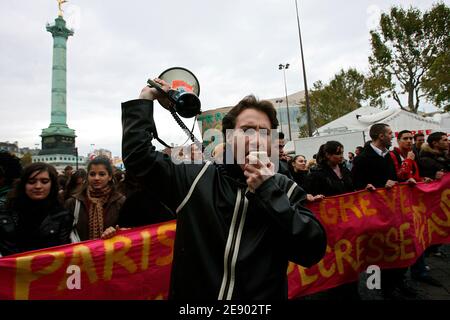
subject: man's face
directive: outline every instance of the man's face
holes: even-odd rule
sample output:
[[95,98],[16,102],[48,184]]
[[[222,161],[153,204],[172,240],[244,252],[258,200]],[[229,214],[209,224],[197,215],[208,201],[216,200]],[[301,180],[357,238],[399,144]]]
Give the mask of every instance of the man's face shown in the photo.
[[353,160],[353,156],[354,158],[353,153],[349,152],[348,154],[348,158],[349,160]]
[[398,145],[401,150],[410,151],[412,150],[412,143],[413,137],[411,133],[405,133],[400,137],[397,139]]
[[388,126],[386,127],[385,128],[385,132],[379,136],[381,141],[385,148],[389,148],[392,144],[393,133],[391,128]]
[[284,155],[285,157],[284,152],[285,140],[283,139],[277,139],[276,138],[275,143],[278,144],[279,153],[279,157],[282,158]]
[[[268,156],[271,157],[271,124],[268,116],[263,112],[253,109],[246,109],[240,113],[236,119],[236,123],[232,137],[234,156],[234,160],[243,167],[245,163],[242,158],[242,154],[245,158],[251,151],[267,151]],[[242,148],[246,148],[243,151]]]
[[423,144],[425,140],[425,137],[423,136],[417,136],[415,140],[415,144],[418,149],[420,149]]
[[448,151],[449,149],[449,144],[448,137],[446,135],[442,135],[440,140],[437,143],[433,143],[434,147],[440,151]]

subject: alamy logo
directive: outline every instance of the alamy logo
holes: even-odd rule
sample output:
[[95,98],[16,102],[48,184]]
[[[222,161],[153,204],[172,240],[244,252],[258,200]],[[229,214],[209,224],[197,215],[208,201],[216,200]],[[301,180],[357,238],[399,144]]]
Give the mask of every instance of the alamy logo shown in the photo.
[[381,289],[381,270],[379,266],[375,265],[371,265],[367,268],[366,273],[369,275],[366,281],[366,285],[369,290],[380,289]]
[[[176,164],[185,163],[187,164],[192,163],[200,164],[204,161],[208,160],[221,164],[226,163],[247,164],[246,156],[252,151],[265,152],[274,166],[274,171],[277,172],[279,164],[279,144],[275,142],[278,138],[278,132],[274,130],[260,129],[256,130],[252,128],[246,129],[227,129],[225,135],[219,130],[213,128],[205,131],[203,135],[204,150],[202,150],[202,146],[194,144],[176,148],[171,151],[171,161]],[[227,148],[228,152],[224,152]]]
[[67,268],[66,273],[70,275],[67,279],[66,281],[66,285],[69,290],[71,290],[75,289],[80,290],[81,288],[81,271],[79,266],[75,265],[71,265]]

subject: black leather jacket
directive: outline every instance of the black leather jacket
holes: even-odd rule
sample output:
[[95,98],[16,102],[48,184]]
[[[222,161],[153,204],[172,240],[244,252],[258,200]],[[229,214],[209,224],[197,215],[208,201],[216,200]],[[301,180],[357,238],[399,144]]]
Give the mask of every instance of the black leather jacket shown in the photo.
[[450,172],[450,155],[433,149],[428,146],[430,145],[424,145],[420,153],[420,157],[418,162],[420,170],[420,175],[423,177],[428,177],[435,180],[436,173],[441,170],[445,172]]
[[333,170],[332,168],[327,165],[319,165],[312,169],[306,179],[306,183],[304,189],[309,193],[313,195],[321,194],[325,196],[333,196],[347,193],[355,191],[355,189],[353,185],[351,173],[344,164],[340,165],[342,177],[343,178],[339,178]]
[[68,211],[60,207],[50,210],[43,219],[38,228],[31,228],[26,226],[28,222],[24,220],[16,210],[7,209],[0,211],[0,254],[4,256],[28,251],[46,248],[70,243],[70,235],[72,228],[73,218]]
[[159,197],[161,201],[177,214],[177,228],[174,250],[169,298],[191,300],[252,299],[287,299],[287,270],[288,260],[309,267],[320,261],[324,255],[326,247],[326,235],[323,227],[310,211],[301,205],[306,196],[304,191],[283,175],[277,174],[264,182],[254,193],[247,192],[246,180],[241,169],[236,165],[192,164],[174,164],[168,155],[156,151],[150,142],[156,130],[153,119],[153,102],[148,100],[134,100],[122,104],[122,119],[123,129],[122,152],[126,168]]

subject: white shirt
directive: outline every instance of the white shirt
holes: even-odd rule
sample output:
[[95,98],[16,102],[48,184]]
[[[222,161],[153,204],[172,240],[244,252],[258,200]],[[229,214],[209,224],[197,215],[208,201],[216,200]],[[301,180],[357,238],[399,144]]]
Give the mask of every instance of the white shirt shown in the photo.
[[375,146],[372,142],[371,144],[370,144],[374,151],[380,156],[384,158],[389,152],[388,148],[387,150],[386,148],[384,151]]

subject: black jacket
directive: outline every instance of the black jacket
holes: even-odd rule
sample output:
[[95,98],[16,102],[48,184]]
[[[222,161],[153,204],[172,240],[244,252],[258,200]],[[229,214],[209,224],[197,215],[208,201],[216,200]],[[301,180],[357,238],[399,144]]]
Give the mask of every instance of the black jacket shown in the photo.
[[143,188],[134,191],[127,196],[125,201],[119,212],[119,219],[118,223],[120,227],[135,227],[142,226],[164,222],[175,219],[176,217],[174,213],[172,213],[170,209],[161,204],[155,195],[151,192]]
[[436,173],[441,170],[445,172],[450,172],[450,158],[449,154],[441,153],[431,148],[427,144],[422,147],[420,154],[420,157],[418,162],[421,176],[424,177],[428,177],[435,180]]
[[[89,232],[89,205],[90,205],[86,189],[65,201],[65,206],[74,217],[75,212],[76,200],[80,200],[80,209],[76,228],[81,241],[91,240]],[[103,206],[103,231],[110,227],[115,227],[118,223],[121,208],[125,201],[125,197],[121,193],[114,191]]]
[[[70,234],[72,230],[72,226],[73,218],[68,211],[61,207],[57,207],[42,213],[42,218],[35,219],[39,213],[35,210],[26,214],[21,213],[15,210],[7,209],[0,211],[0,253],[4,256],[34,250],[46,248],[70,243]],[[30,215],[34,216],[30,219]]]
[[290,179],[292,179],[292,177],[291,173],[289,169],[289,165],[287,161],[282,159],[280,159],[279,162],[279,166],[278,173],[284,175]]
[[413,144],[412,149],[412,150],[415,155],[415,160],[417,163],[420,157],[420,153],[421,149],[419,147],[419,150],[415,144]]
[[305,190],[305,186],[307,177],[309,173],[309,169],[308,171],[299,171],[295,172],[294,170],[291,170],[292,180],[294,180],[297,184],[300,187]]
[[361,154],[357,157],[355,157],[352,170],[353,182],[356,190],[364,189],[368,184],[372,184],[375,188],[383,188],[388,180],[397,181],[397,178],[393,161],[389,153],[388,153],[383,157],[377,154],[369,143],[363,150]]
[[150,142],[156,130],[153,119],[153,102],[148,100],[134,100],[122,104],[122,119],[123,129],[122,152],[126,169],[130,171],[158,196],[167,206],[177,213],[177,229],[174,249],[169,299],[205,300],[228,299],[287,299],[287,271],[288,260],[309,267],[321,260],[326,248],[325,230],[311,212],[300,204],[305,198],[306,194],[285,176],[277,174],[264,182],[254,194],[246,191],[246,180],[241,169],[236,165],[192,164],[174,164],[168,155],[156,151]]
[[307,177],[305,187],[305,191],[310,194],[315,195],[321,194],[325,196],[332,196],[336,195],[343,194],[355,191],[352,179],[351,173],[343,163],[340,167],[342,176],[342,179],[339,178],[333,170],[327,165],[323,166],[319,165],[311,170]]

